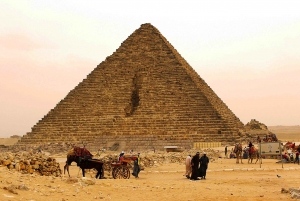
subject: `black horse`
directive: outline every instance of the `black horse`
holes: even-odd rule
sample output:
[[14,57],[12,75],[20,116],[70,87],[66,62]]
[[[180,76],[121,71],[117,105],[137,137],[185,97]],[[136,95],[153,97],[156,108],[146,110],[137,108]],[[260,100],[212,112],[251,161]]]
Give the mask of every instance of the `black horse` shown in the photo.
[[85,169],[96,169],[97,171],[96,178],[102,179],[104,177],[103,162],[99,161],[101,160],[87,158],[83,158],[78,156],[72,155],[67,155],[67,159],[66,164],[64,167],[64,175],[65,173],[66,169],[70,178],[69,167],[72,162],[76,162],[78,167],[79,166],[82,170],[82,174],[84,178],[85,176]]

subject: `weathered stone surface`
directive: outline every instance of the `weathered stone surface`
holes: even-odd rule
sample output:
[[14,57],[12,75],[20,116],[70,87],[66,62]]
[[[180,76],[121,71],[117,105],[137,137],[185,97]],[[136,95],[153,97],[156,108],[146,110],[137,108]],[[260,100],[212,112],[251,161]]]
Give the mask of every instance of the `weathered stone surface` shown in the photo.
[[240,138],[239,128],[243,128],[243,124],[226,105],[184,59],[152,24],[144,24],[127,38],[115,52],[99,65],[61,101],[33,127],[31,131],[22,137],[18,144],[19,146],[31,144],[37,144],[53,142],[70,142],[77,144],[84,142],[89,150],[95,151],[103,147],[109,148],[118,143],[118,149],[162,149],[167,145],[174,145],[185,148],[192,148],[193,142],[210,141],[232,142]]

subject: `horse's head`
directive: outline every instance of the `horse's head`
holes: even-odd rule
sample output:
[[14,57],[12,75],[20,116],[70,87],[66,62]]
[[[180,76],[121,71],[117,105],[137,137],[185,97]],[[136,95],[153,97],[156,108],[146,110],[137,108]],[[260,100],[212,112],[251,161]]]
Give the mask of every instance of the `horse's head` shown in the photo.
[[74,162],[78,163],[78,158],[80,158],[75,155],[69,155],[68,153],[67,157],[67,161],[65,162],[69,165],[71,165],[72,162]]

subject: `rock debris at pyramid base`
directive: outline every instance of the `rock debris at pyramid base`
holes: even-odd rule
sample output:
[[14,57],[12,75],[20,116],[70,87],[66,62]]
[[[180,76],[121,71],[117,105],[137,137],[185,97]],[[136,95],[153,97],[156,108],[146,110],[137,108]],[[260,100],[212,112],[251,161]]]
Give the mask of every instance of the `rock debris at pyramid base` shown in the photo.
[[163,149],[163,146],[172,145],[190,149],[194,142],[214,141],[219,142],[231,142],[236,141],[240,138],[239,129],[243,129],[243,124],[227,106],[160,33],[152,24],[143,24],[126,39],[116,51],[98,66],[46,115],[20,140],[19,145],[44,143],[49,142],[70,142],[79,143],[84,142],[97,149],[101,147],[110,147],[117,143],[123,148],[134,149]]

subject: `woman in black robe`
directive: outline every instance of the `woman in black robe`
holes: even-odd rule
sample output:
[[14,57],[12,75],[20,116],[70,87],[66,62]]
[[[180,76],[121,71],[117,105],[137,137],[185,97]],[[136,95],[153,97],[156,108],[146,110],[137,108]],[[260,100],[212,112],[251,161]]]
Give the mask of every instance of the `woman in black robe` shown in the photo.
[[193,180],[199,180],[198,175],[199,159],[199,152],[197,152],[195,156],[194,155],[191,161],[192,170],[192,174],[190,179]]
[[199,177],[203,178],[201,179],[206,179],[206,171],[208,166],[209,160],[209,158],[207,157],[205,152],[204,152],[202,157],[201,157],[199,161],[200,163],[200,167],[198,171],[199,173]]

